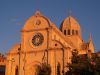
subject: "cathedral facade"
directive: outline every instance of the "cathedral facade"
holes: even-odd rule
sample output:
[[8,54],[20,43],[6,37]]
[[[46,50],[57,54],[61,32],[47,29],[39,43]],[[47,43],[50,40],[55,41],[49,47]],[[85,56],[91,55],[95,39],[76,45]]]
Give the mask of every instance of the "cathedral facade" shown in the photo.
[[86,54],[88,50],[91,50],[91,52],[94,52],[94,48],[91,35],[88,42],[84,42],[82,38],[81,32],[81,28],[79,24],[74,17],[70,16],[69,16],[62,21],[60,29],[57,28],[55,24],[51,22],[48,18],[44,16],[38,11],[34,14],[36,15],[31,16],[26,22],[24,26],[21,31],[21,40],[20,44],[15,44],[8,53],[7,56],[6,71],[6,75],[37,75],[38,67],[41,66],[42,63],[46,63],[50,65],[51,69],[51,75],[57,75],[57,69],[58,63],[60,66],[60,74],[63,75],[64,72],[68,70],[68,68],[66,67],[68,63],[71,63],[71,59],[72,53],[74,50],[78,51],[79,54]]

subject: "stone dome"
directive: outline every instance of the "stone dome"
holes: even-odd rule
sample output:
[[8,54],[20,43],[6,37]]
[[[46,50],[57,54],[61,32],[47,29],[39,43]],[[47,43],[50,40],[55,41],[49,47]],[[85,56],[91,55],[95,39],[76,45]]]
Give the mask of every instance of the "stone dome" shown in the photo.
[[65,18],[62,23],[61,26],[60,30],[61,28],[61,30],[64,34],[65,35],[76,35],[80,37],[81,37],[81,29],[79,24],[75,18],[71,16],[70,16],[66,18]]
[[75,29],[80,30],[80,26],[76,19],[74,17],[70,16],[66,18],[65,18],[62,23],[61,27],[61,31],[63,28],[71,29]]

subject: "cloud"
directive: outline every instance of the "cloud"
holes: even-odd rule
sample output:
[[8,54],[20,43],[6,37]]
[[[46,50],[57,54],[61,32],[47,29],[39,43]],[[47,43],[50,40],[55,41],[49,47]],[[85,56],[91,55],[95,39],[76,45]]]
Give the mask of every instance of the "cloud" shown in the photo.
[[19,20],[21,18],[19,17],[15,16],[17,17],[12,17],[10,20],[10,22],[15,22]]
[[11,20],[10,18],[10,22],[16,22],[18,20],[16,18],[12,18]]
[[10,23],[12,23],[17,25],[21,25],[26,21],[22,20],[20,19],[22,18],[14,17],[16,18],[12,18],[10,19]]

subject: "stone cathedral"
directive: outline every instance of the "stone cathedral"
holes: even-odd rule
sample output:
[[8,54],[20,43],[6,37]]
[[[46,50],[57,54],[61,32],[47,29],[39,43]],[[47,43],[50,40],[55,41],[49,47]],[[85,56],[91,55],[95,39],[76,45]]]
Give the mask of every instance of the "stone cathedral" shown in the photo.
[[94,52],[94,47],[91,35],[89,39],[86,43],[82,38],[81,29],[81,28],[79,24],[75,18],[69,15],[68,17],[63,20],[61,24],[60,29],[58,28],[57,27],[54,23],[50,21],[50,19],[44,16],[38,11],[36,11],[36,13],[28,19],[27,20],[24,25],[24,26],[21,31],[21,40],[19,44],[15,44],[7,54],[6,70],[6,74],[4,75],[37,75],[37,72],[39,65],[40,67],[42,63],[48,63],[51,67],[51,75],[57,75],[57,66],[59,63],[60,67],[60,71],[61,75],[62,75],[62,71],[66,71],[69,69],[64,66],[67,66],[67,63],[71,63],[71,59],[72,53],[74,50],[77,50],[79,54],[86,54],[89,49],[92,52]]

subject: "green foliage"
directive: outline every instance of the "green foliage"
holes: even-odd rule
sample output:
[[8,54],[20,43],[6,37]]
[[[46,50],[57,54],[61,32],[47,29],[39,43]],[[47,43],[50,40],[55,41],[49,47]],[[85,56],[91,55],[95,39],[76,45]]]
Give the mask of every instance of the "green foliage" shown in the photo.
[[43,62],[41,66],[38,70],[38,75],[50,75],[51,73],[51,68],[49,64],[44,63]]
[[100,57],[99,57],[95,54],[96,55],[92,55],[92,58],[88,58],[86,54],[84,55],[78,55],[74,54],[73,53],[72,62],[71,64],[68,64],[69,70],[70,71],[66,72],[66,75],[100,75]]

